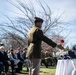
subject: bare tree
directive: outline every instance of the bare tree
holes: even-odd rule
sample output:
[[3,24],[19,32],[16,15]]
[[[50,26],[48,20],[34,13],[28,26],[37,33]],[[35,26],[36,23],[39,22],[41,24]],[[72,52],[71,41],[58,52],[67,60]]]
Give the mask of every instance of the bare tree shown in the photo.
[[[47,35],[49,36],[47,37],[49,37],[54,30],[56,31],[57,29],[57,32],[63,32],[61,31],[65,30],[66,25],[65,25],[63,29],[63,25],[64,23],[67,24],[68,23],[63,22],[60,20],[63,14],[63,12],[61,15],[54,17],[56,18],[52,17],[52,12],[49,6],[44,2],[46,7],[45,9],[44,5],[38,0],[37,2],[40,7],[41,10],[37,11],[33,5],[32,1],[31,0],[29,4],[25,3],[25,0],[21,1],[23,0],[7,0],[8,2],[20,11],[20,13],[16,12],[14,12],[15,14],[20,15],[20,16],[18,16],[13,19],[12,19],[6,15],[3,15],[10,21],[8,22],[4,22],[0,24],[1,32],[3,29],[4,34],[3,34],[6,38],[6,33],[10,35],[19,43],[21,42],[18,41],[18,37],[15,38],[12,34],[13,32],[14,36],[16,34],[20,36],[22,37],[20,38],[27,38],[27,33],[34,23],[33,20],[34,17],[36,16],[40,17],[44,19],[43,30],[44,34]],[[51,33],[48,35],[49,31]],[[19,17],[22,16],[24,16],[24,19],[23,17]],[[23,41],[24,43],[24,40]]]

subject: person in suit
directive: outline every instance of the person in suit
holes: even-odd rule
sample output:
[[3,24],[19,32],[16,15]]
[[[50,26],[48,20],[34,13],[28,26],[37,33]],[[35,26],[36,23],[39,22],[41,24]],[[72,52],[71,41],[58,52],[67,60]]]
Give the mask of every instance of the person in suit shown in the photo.
[[29,59],[26,59],[26,56],[27,48],[24,48],[23,51],[22,57],[23,57],[25,65],[26,65],[27,71],[26,69],[27,73],[29,71],[29,67],[30,61]]
[[1,74],[3,70],[3,64],[4,63],[0,62],[0,75],[1,75]]
[[22,66],[24,62],[24,60],[22,56],[23,52],[22,48],[20,46],[18,49],[17,57],[20,61],[21,62],[20,69],[21,70],[22,70]]
[[9,66],[11,63],[9,60],[7,53],[5,51],[5,47],[4,46],[0,46],[0,62],[2,62],[5,69],[5,74],[7,74],[9,67]]
[[30,68],[29,75],[39,75],[39,71],[41,62],[41,43],[42,41],[46,42],[46,43],[54,48],[57,47],[61,49],[65,49],[60,45],[58,45],[50,39],[48,38],[44,35],[42,30],[41,29],[43,21],[44,20],[38,17],[35,17],[34,20],[34,24],[35,24],[30,30],[28,33],[28,48],[26,56],[28,58],[29,57],[31,62],[30,66],[31,64]]

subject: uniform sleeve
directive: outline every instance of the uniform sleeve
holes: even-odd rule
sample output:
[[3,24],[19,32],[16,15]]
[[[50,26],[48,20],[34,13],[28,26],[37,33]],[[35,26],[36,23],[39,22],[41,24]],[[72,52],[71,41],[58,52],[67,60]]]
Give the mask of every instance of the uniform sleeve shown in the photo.
[[38,30],[37,33],[38,38],[45,42],[49,45],[53,47],[53,48],[56,47],[57,44],[50,39],[44,35],[43,34],[42,30]]

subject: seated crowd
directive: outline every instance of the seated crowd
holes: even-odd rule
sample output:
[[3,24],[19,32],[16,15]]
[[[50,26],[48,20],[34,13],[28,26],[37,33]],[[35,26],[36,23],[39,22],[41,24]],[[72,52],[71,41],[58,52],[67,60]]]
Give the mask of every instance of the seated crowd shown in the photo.
[[[19,46],[16,50],[12,48],[10,48],[7,52],[4,45],[1,45],[0,48],[0,75],[3,75],[1,74],[6,75],[7,75],[7,74],[9,70],[9,66],[10,66],[12,73],[12,75],[14,75],[16,73],[21,73],[23,64],[25,64],[27,73],[29,70],[30,60],[26,58],[26,54],[27,48],[22,49],[24,48],[20,47]],[[42,56],[41,66],[43,63],[46,67],[47,68],[49,67],[47,66],[52,66],[52,65],[57,63],[57,59],[56,59],[50,55],[46,58],[45,59],[46,53],[46,51],[41,50],[43,51],[42,54],[43,58]],[[49,57],[49,58],[48,59],[48,57]]]
[[27,48],[22,49],[20,46],[17,50],[15,50],[12,48],[10,48],[9,52],[7,51],[6,53],[5,48],[5,47],[6,46],[2,45],[0,47],[0,75],[3,75],[1,74],[6,75],[7,75],[7,74],[9,70],[9,65],[11,67],[12,75],[14,75],[14,73],[21,73],[22,68],[23,64],[25,64],[27,69],[27,73],[29,71],[29,67],[30,61],[29,59],[26,59],[26,52]]

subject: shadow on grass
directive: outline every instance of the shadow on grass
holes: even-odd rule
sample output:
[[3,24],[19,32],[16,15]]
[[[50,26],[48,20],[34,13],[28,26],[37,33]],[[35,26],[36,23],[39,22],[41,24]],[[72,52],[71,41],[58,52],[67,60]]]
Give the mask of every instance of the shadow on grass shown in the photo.
[[[56,69],[56,66],[50,66],[46,69]],[[41,66],[40,68],[47,68],[45,66]]]
[[[21,73],[17,73],[13,74],[14,75],[28,75],[28,72],[26,70],[22,70]],[[12,74],[11,71],[11,70],[10,70],[7,75],[13,75]]]
[[50,73],[48,72],[40,71],[40,73]]
[[[43,75],[43,74],[47,75],[48,74],[49,75],[51,71],[52,71],[57,67],[53,66],[50,66],[47,68],[44,66],[39,67],[41,68],[40,72],[41,74],[39,75]],[[22,73],[15,73],[15,75],[28,75],[29,74],[26,70],[26,68],[22,68],[24,69],[20,72]],[[12,73],[10,72],[6,75],[12,75]],[[51,73],[51,75],[55,75],[53,74]],[[11,71],[11,70],[10,69],[10,71]],[[49,73],[49,71],[50,71],[50,72]]]
[[[20,72],[22,73],[17,73],[13,74],[14,75],[20,75],[18,74],[23,75],[27,75],[29,73],[25,72]],[[8,74],[6,75],[12,75],[12,74],[12,73],[10,73]]]

